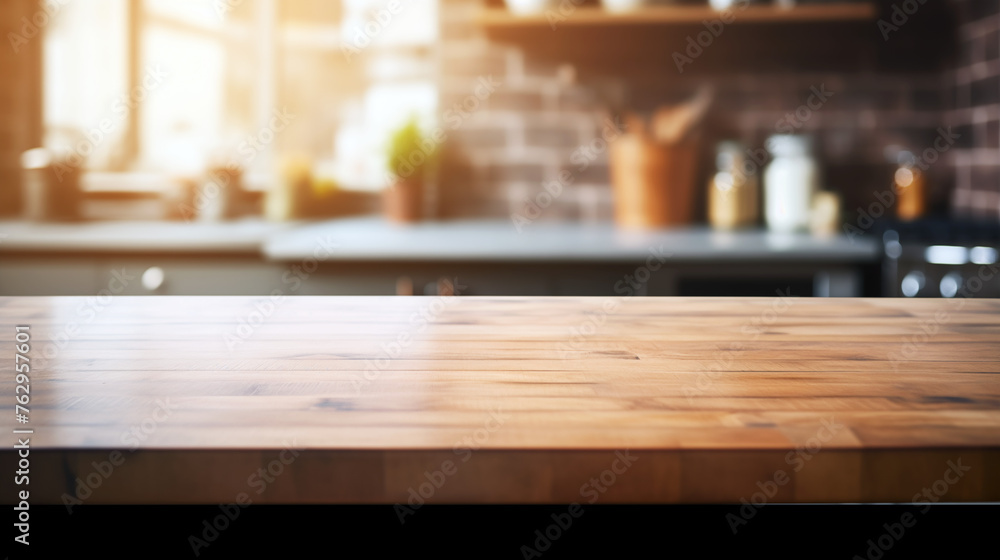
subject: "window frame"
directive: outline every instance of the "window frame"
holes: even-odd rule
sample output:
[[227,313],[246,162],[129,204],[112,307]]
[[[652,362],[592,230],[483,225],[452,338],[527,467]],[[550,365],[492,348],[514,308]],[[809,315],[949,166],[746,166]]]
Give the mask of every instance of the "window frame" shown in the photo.
[[[253,91],[255,97],[254,128],[266,127],[277,96],[276,71],[278,28],[280,24],[277,20],[277,0],[256,0],[253,17],[249,25],[224,20],[221,31],[153,12],[147,8],[145,0],[126,0],[126,77],[127,91],[134,91],[142,86],[141,82],[144,76],[142,38],[149,26],[158,25],[194,34],[222,43],[242,34],[253,32],[255,37],[257,64],[260,70],[256,75]],[[81,187],[83,191],[97,193],[159,193],[168,191],[175,183],[168,172],[138,169],[143,153],[141,128],[144,106],[140,103],[131,110],[123,123],[123,157],[120,165],[105,169],[83,169]],[[245,186],[248,190],[261,191],[266,190],[266,183],[258,174],[248,173]],[[266,169],[273,163],[273,146],[267,145],[259,154]]]

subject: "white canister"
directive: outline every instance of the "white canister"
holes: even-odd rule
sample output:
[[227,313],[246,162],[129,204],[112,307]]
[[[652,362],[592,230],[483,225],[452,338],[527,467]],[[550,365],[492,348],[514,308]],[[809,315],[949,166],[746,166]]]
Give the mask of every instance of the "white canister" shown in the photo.
[[767,147],[773,158],[765,172],[765,212],[767,224],[770,230],[777,232],[789,232],[806,229],[809,223],[812,195],[817,190],[818,176],[817,165],[811,154],[811,142],[809,137],[792,135],[774,135],[767,140]]

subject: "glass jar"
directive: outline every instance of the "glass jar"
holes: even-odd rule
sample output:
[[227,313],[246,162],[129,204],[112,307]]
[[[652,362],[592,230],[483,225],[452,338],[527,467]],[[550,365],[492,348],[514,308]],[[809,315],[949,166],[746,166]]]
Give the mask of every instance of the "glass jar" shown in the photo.
[[736,142],[722,142],[717,147],[716,167],[717,171],[709,184],[708,203],[708,220],[714,229],[727,230],[748,226],[757,222],[759,212],[758,205],[759,191],[756,170],[752,166],[748,167],[743,145]]
[[809,224],[811,200],[818,184],[818,167],[811,153],[811,140],[808,136],[785,135],[774,135],[767,140],[767,147],[773,158],[766,168],[764,178],[765,186],[765,216],[769,229],[776,232],[791,232],[806,229]]
[[922,217],[925,212],[925,179],[923,174],[916,164],[916,158],[910,151],[901,151],[898,156],[898,167],[894,174],[894,188],[897,197],[896,210],[897,218],[902,221],[911,221]]

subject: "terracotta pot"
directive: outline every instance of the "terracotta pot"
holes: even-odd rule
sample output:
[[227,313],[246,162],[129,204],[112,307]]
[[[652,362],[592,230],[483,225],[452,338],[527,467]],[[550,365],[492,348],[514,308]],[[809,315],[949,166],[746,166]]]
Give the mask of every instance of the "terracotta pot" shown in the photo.
[[416,222],[423,218],[423,204],[424,186],[422,181],[410,179],[399,179],[383,192],[383,200],[385,215],[390,221],[404,223]]

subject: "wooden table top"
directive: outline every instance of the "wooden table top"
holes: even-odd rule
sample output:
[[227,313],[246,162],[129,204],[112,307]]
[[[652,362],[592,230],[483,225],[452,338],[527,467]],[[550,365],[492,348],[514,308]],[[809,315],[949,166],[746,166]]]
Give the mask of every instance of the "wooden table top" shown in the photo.
[[770,298],[288,297],[276,301],[265,297],[0,298],[0,339],[13,359],[15,325],[30,325],[32,370],[29,423],[15,424],[13,360],[6,358],[0,388],[5,429],[29,429],[41,479],[53,485],[46,497],[55,501],[114,449],[128,460],[93,495],[93,502],[230,502],[258,466],[296,457],[260,501],[399,502],[448,459],[461,468],[428,502],[579,502],[583,484],[625,452],[638,457],[601,499],[610,502],[736,502],[781,469],[792,475],[791,486],[781,485],[781,501],[906,500],[958,458],[973,466],[964,489],[956,483],[949,497],[957,501],[1000,499],[1000,300],[813,299],[778,296]]

